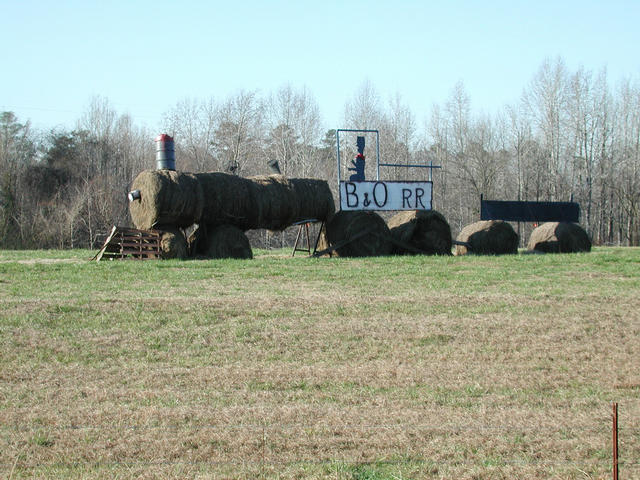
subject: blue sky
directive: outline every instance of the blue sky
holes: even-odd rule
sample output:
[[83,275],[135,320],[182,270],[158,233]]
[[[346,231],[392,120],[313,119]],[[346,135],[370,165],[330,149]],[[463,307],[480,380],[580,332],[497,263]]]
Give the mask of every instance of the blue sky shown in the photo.
[[516,101],[545,58],[562,57],[571,71],[581,66],[594,72],[606,67],[612,85],[624,77],[640,78],[640,1],[425,1],[223,1],[68,1],[0,0],[0,41],[2,46],[0,84],[0,110],[14,111],[22,122],[29,119],[37,128],[72,127],[95,95],[106,97],[119,113],[129,113],[137,124],[156,128],[163,113],[183,99],[222,99],[242,89],[268,93],[286,84],[310,90],[318,103],[326,128],[340,128],[345,104],[367,78],[385,101],[398,92],[420,121],[426,117],[434,103],[444,103],[456,82],[463,81],[475,111],[495,112],[504,105]]

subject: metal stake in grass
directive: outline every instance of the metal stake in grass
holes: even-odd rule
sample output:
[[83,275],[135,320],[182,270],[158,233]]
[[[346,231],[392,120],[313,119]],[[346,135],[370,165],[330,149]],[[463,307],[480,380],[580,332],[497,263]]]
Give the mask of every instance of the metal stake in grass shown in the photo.
[[613,459],[613,480],[618,480],[618,416],[618,403],[613,402],[612,407],[612,437]]

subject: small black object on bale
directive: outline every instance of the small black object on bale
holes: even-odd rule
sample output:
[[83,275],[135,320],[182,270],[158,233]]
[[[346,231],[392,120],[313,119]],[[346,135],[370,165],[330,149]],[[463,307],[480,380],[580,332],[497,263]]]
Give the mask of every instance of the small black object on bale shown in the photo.
[[281,173],[281,169],[280,169],[278,161],[275,159],[273,159],[269,161],[268,160],[267,164],[270,168],[272,173],[280,175]]
[[436,211],[414,210],[416,211],[403,211],[393,216],[387,223],[394,243],[392,253],[401,255],[421,253],[428,255],[451,255],[452,243],[451,229],[444,216]]
[[528,250],[549,253],[567,253],[590,252],[592,244],[586,231],[579,225],[575,223],[555,222],[546,222],[534,229],[527,245]]
[[248,238],[242,230],[232,225],[220,225],[208,228],[206,236],[207,244],[204,254],[209,258],[220,259],[228,258],[243,259],[253,259],[252,252]]
[[474,254],[483,255],[516,254],[518,246],[518,235],[509,223],[499,220],[489,220],[485,221],[478,221],[463,228],[456,240],[456,255]]
[[178,228],[167,227],[159,229],[162,231],[161,238],[161,242],[162,258],[167,259],[184,259],[188,257],[188,250],[187,241],[182,231]]
[[328,242],[334,249],[336,255],[343,257],[353,257],[382,256],[391,254],[392,248],[389,229],[387,225],[380,215],[371,211],[355,211],[341,210],[335,214],[331,220],[326,224],[326,233]]

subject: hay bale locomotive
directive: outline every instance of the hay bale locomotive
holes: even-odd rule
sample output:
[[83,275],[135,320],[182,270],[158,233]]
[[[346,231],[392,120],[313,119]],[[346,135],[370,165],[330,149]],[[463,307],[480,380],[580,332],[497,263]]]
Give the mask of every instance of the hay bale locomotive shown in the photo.
[[[562,220],[552,225],[546,224],[534,230],[528,249],[543,252],[589,251],[591,246],[588,236],[576,222],[580,207],[572,202],[487,201],[481,197],[481,221],[468,225],[452,240],[451,229],[444,216],[431,208],[432,183],[429,169],[429,181],[379,181],[380,166],[400,167],[439,168],[432,165],[401,165],[380,163],[379,150],[374,181],[365,181],[364,137],[358,136],[356,157],[348,180],[340,181],[341,168],[339,132],[375,132],[378,136],[377,130],[337,130],[339,210],[336,214],[333,195],[327,181],[307,178],[287,178],[279,174],[263,175],[245,178],[221,172],[191,173],[176,171],[173,139],[164,133],[156,139],[156,170],[144,170],[134,180],[128,195],[131,218],[135,227],[141,230],[160,230],[162,237],[161,245],[163,258],[181,258],[198,255],[214,258],[253,258],[246,231],[256,229],[281,231],[292,225],[313,221],[322,222],[317,244],[322,254],[341,256],[373,256],[395,254],[452,255],[452,245],[456,245],[456,255],[472,254],[513,254],[518,252],[519,236],[507,221]],[[401,211],[386,222],[376,211]]]
[[209,256],[246,258],[251,256],[249,244],[244,232],[253,229],[283,230],[297,222],[312,219],[325,222],[330,219],[335,210],[332,194],[327,181],[314,179],[289,179],[277,174],[244,178],[220,172],[190,173],[175,171],[173,139],[167,135],[161,135],[156,140],[158,146],[156,154],[157,170],[144,170],[133,181],[129,195],[129,209],[134,226],[139,229],[157,229],[172,235],[173,242],[163,242],[163,251],[167,257],[184,257],[187,251],[180,243],[177,231],[197,224],[199,243],[204,244],[201,253],[209,252]]

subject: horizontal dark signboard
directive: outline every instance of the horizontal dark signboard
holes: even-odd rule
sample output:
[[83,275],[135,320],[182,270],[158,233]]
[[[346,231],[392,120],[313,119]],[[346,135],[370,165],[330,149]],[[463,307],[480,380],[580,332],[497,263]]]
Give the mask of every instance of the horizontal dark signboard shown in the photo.
[[519,222],[548,222],[552,221],[561,222],[578,222],[580,211],[579,204],[574,202],[545,202],[523,201],[503,201],[481,200],[481,220],[501,220]]

